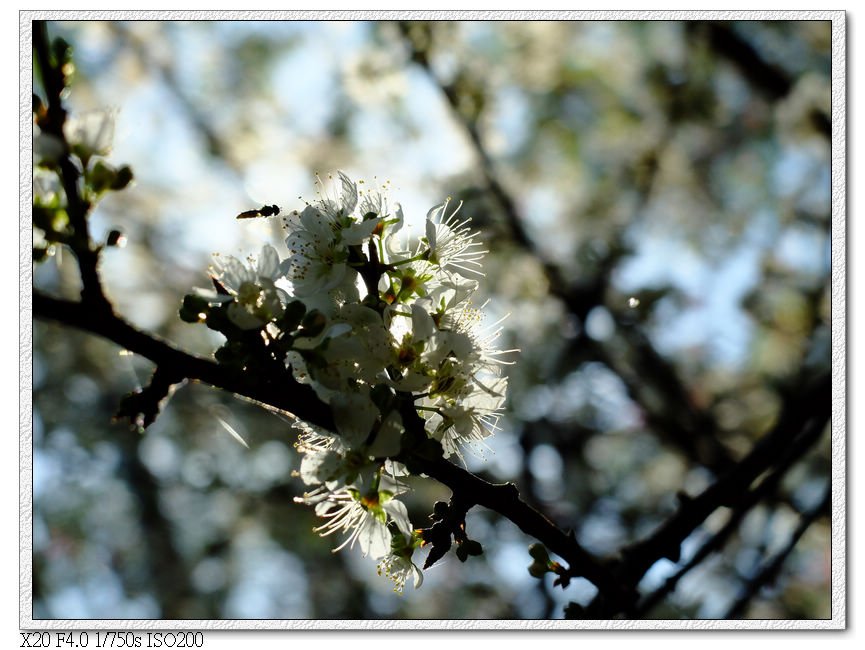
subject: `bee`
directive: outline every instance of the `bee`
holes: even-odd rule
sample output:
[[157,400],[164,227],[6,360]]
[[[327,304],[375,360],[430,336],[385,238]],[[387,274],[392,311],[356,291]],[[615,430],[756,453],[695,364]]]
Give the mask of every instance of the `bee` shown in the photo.
[[275,216],[280,213],[280,208],[276,205],[265,205],[259,209],[246,211],[239,214],[236,218],[239,219],[244,219]]

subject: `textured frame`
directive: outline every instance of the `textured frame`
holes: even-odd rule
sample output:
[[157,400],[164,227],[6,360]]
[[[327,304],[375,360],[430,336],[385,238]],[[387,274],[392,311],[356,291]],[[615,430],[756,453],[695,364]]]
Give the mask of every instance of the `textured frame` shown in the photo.
[[[19,175],[20,183],[19,206],[19,346],[19,628],[26,630],[378,630],[566,630],[583,629],[614,630],[846,630],[847,600],[847,471],[846,289],[847,207],[846,178],[847,137],[846,94],[846,14],[842,11],[391,11],[355,11],[20,11],[19,16]],[[582,621],[480,620],[458,621],[439,620],[343,621],[319,620],[77,620],[32,618],[32,478],[33,460],[32,437],[32,221],[29,214],[32,203],[32,20],[392,20],[405,18],[423,20],[706,20],[819,20],[831,22],[832,60],[831,221],[832,369],[832,503],[831,566],[832,618],[821,620]]]

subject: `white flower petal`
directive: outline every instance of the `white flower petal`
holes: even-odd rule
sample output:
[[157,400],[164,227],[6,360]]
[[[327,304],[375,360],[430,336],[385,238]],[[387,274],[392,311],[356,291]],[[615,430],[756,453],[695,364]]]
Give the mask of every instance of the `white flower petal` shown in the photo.
[[349,448],[355,449],[364,444],[371,431],[373,425],[379,415],[379,411],[369,397],[358,392],[353,393],[338,393],[331,398],[331,405],[337,430]]
[[315,485],[323,483],[331,478],[339,471],[342,459],[340,455],[334,452],[328,450],[321,452],[311,452],[305,453],[301,462],[300,471],[300,476],[304,483],[308,485]]
[[377,458],[383,458],[397,455],[400,450],[400,445],[403,429],[402,420],[399,414],[395,412],[391,412],[384,420],[373,442],[367,451],[370,456]]
[[385,502],[382,506],[397,526],[399,530],[407,536],[411,536],[413,529],[405,504],[394,498]]
[[259,276],[274,279],[278,276],[280,268],[280,263],[279,256],[275,248],[269,245],[265,245],[258,259],[257,270]]
[[392,536],[386,525],[375,519],[372,515],[368,515],[362,524],[358,534],[358,539],[364,556],[370,556],[374,559],[378,559],[387,555],[390,551]]
[[412,312],[412,336],[413,340],[418,342],[425,341],[432,335],[435,328],[434,322],[432,318],[429,314],[421,305],[416,302],[411,306]]

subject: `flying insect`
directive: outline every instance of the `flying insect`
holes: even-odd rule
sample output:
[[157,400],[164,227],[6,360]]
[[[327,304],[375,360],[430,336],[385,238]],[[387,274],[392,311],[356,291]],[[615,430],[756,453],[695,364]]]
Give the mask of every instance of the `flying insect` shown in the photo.
[[239,219],[244,219],[275,216],[280,213],[280,208],[276,205],[265,205],[259,209],[246,211],[239,214],[236,218]]

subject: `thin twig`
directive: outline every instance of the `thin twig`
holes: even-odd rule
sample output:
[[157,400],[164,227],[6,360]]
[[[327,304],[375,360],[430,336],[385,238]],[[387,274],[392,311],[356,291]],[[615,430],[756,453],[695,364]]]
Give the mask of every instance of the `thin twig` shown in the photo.
[[[831,378],[826,374],[800,395],[791,396],[776,426],[754,446],[750,452],[725,475],[710,486],[697,497],[684,499],[676,513],[665,521],[655,532],[643,540],[621,550],[621,562],[616,572],[624,590],[628,586],[636,586],[652,565],[662,557],[678,562],[682,542],[711,514],[722,506],[736,506],[746,498],[751,484],[764,472],[799,458],[820,438],[831,416]],[[589,609],[593,616],[606,617],[631,609],[627,604],[612,602],[600,593]]]
[[784,548],[775,555],[745,586],[742,593],[733,604],[725,615],[725,619],[736,619],[741,617],[750,602],[758,595],[762,588],[771,584],[775,581],[784,563],[790,555],[801,538],[808,529],[815,521],[829,512],[831,507],[831,484],[826,487],[824,495],[819,504],[802,516],[799,524],[790,537]]
[[724,526],[701,546],[687,563],[654,592],[645,598],[633,612],[634,618],[642,618],[663,600],[667,595],[673,591],[684,576],[711,554],[720,550],[738,529],[740,523],[751,510],[765,498],[774,493],[783,478],[794,464],[799,461],[811,445],[808,438],[800,438],[796,445],[787,448],[773,471],[755,488],[747,493],[737,504]]

